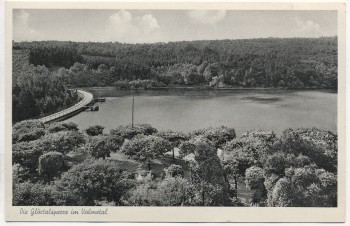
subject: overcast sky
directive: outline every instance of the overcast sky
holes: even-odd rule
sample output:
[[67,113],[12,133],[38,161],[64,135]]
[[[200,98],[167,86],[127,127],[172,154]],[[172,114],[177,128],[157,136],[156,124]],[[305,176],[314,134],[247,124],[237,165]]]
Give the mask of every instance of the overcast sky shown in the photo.
[[56,10],[34,10],[13,10],[13,40],[18,41],[49,40],[108,42],[106,41],[131,43],[167,42],[171,41],[194,40],[239,39],[267,37],[308,37],[335,36],[337,32],[337,11],[249,11],[185,10]]

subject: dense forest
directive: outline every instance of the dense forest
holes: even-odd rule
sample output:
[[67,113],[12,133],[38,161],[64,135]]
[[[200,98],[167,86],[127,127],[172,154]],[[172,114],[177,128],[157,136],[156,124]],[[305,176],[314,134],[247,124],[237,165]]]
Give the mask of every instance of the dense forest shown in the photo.
[[236,40],[188,41],[164,43],[142,44],[98,43],[85,43],[50,41],[34,42],[24,42],[14,43],[14,48],[29,51],[29,62],[35,66],[44,65],[48,68],[61,69],[56,73],[65,78],[66,83],[72,86],[115,86],[120,89],[161,87],[184,86],[219,87],[242,87],[251,88],[255,87],[301,89],[306,88],[337,88],[337,37],[323,37],[321,38],[275,38]]
[[12,110],[13,122],[15,122],[29,118],[40,117],[45,115],[67,107],[77,102],[78,100],[78,96],[76,92],[70,91],[61,77],[55,72],[50,72],[49,69],[44,66],[34,66],[33,64],[29,64],[30,54],[30,50],[25,50],[13,49],[12,88]]
[[76,124],[63,122],[47,125],[35,120],[18,122],[13,127],[13,206],[93,206],[98,205],[121,206],[257,206],[280,207],[337,207],[337,135],[332,133],[314,128],[310,129],[286,129],[279,138],[272,131],[250,131],[237,138],[234,129],[223,126],[198,130],[188,133],[172,131],[160,131],[146,124],[120,126],[105,134],[102,126],[92,126],[83,131],[79,130]]

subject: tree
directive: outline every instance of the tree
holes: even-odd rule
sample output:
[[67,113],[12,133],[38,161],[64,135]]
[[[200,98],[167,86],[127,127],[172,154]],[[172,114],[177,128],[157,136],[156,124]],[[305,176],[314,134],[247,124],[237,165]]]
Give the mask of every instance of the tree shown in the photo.
[[202,135],[190,135],[191,138],[181,143],[179,149],[179,156],[184,159],[185,158],[189,156],[192,156],[194,161],[194,156],[198,145],[206,144],[213,148],[211,149],[210,147],[208,150],[212,151],[211,155],[217,155],[217,151],[215,148],[214,143]]
[[292,187],[289,181],[285,178],[282,178],[278,180],[272,192],[272,200],[268,200],[268,204],[269,202],[271,206],[285,207],[289,207],[292,206],[293,193],[292,192]]
[[[264,174],[265,180],[264,184],[267,192],[267,206],[336,206],[336,202],[335,173],[327,171],[327,169],[332,171],[337,168],[321,161],[327,159],[332,161],[335,151],[335,146],[334,142],[336,138],[333,134],[314,129],[303,129],[291,130],[285,130],[282,135],[281,140],[275,145],[276,151],[265,159],[264,166]],[[327,178],[323,183],[323,177]],[[321,165],[324,169],[319,168]],[[325,152],[324,148],[328,150]]]
[[13,164],[12,167],[12,183],[15,184],[21,183],[25,181],[30,177],[28,171],[25,169],[19,164]]
[[107,72],[108,71],[108,67],[104,64],[101,64],[98,68],[98,72],[101,73]]
[[13,121],[16,122],[18,121],[27,119],[32,118],[40,114],[40,109],[37,108],[36,105],[35,99],[33,95],[28,88],[19,91],[18,96],[14,96],[13,98],[15,101],[14,100],[13,111]]
[[[188,143],[192,143],[192,145],[185,145],[190,148],[182,159],[189,161],[191,183],[193,183],[197,191],[196,200],[203,206],[211,206],[224,205],[229,202],[228,192],[228,188],[225,183],[225,179],[222,167],[219,159],[216,153],[215,147],[205,138],[199,138],[195,139],[191,139]],[[193,158],[188,158],[189,155],[193,155]]]
[[249,141],[243,138],[238,138],[240,139],[233,140],[227,143],[224,148],[224,161],[228,162],[232,162],[235,170],[237,170],[237,176],[244,176],[246,169],[247,169],[252,166],[260,164],[259,162],[258,151],[251,147]]
[[221,126],[217,127],[210,127],[206,129],[197,130],[192,133],[192,135],[197,136],[201,135],[202,136],[212,142],[216,148],[223,148],[223,147],[226,143],[227,142],[232,140],[237,137],[236,136],[235,130],[233,128],[229,128],[224,126]]
[[129,140],[136,136],[137,135],[141,134],[146,135],[151,135],[157,132],[157,129],[153,128],[151,125],[147,124],[136,124],[132,127],[131,125],[121,126],[117,127],[117,128],[110,131],[111,134],[120,136],[124,138]]
[[185,133],[168,130],[166,131],[162,131],[155,134],[153,135],[160,137],[161,137],[165,139],[171,143],[172,147],[172,153],[173,159],[175,159],[175,155],[174,151],[175,147],[178,147],[181,143],[181,142],[185,141],[189,139],[189,136],[186,134]]
[[190,154],[195,155],[192,153],[194,153],[196,146],[194,145],[196,145],[193,141],[193,139],[190,139],[192,140],[182,142],[180,145],[179,150],[180,148],[179,153],[179,157],[183,159],[184,158],[187,156],[192,155]]
[[245,181],[247,188],[251,190],[254,189],[261,189],[264,185],[264,173],[262,168],[256,166],[252,166],[246,170],[245,177],[246,180]]
[[102,135],[103,133],[104,127],[99,125],[93,125],[95,126],[90,126],[85,130],[86,132],[89,136],[93,136]]
[[44,150],[41,150],[43,149],[37,147],[37,142],[33,141],[29,142],[21,142],[17,143],[12,146],[12,160],[13,164],[18,164],[22,167],[24,168],[28,175],[28,177],[32,174],[36,174],[38,167],[39,162],[38,162],[41,155],[43,154]]
[[282,80],[280,80],[278,84],[278,86],[283,87],[285,86],[285,82]]
[[60,131],[60,132],[48,134],[41,139],[36,142],[36,147],[43,151],[44,152],[59,152],[63,154],[66,154],[72,151],[76,151],[79,148],[85,143],[85,139],[84,137],[80,132],[76,131]]
[[198,68],[194,65],[188,64],[183,68],[183,70],[181,74],[183,78],[185,84],[188,85],[194,85],[199,84],[202,80],[202,76],[198,74],[197,69]]
[[285,177],[279,179],[274,186],[268,201],[269,206],[288,207],[332,207],[337,206],[337,181],[335,175],[322,169],[317,169],[311,166],[306,166],[302,168],[287,168]]
[[231,181],[233,178],[234,182],[234,195],[237,200],[238,196],[238,178],[242,176],[242,173],[239,166],[239,161],[234,158],[231,158],[231,155],[229,158],[225,157],[225,158],[222,162],[224,177],[225,175],[225,181],[229,190],[233,190],[231,188]]
[[184,177],[184,172],[181,166],[179,165],[178,165],[173,164],[168,167],[169,168],[164,169],[164,170],[166,177]]
[[250,79],[249,83],[251,87],[255,87],[256,83],[256,81],[253,77],[252,79]]
[[280,144],[280,148],[284,153],[288,153],[293,154],[297,157],[300,153],[301,155],[309,157],[310,161],[316,164],[320,168],[322,168],[330,172],[337,172],[337,154],[338,150],[337,141],[337,135],[331,132],[318,129],[314,128],[308,129],[300,129],[288,129],[283,132],[281,138]]
[[244,176],[245,170],[253,165],[260,166],[264,163],[269,156],[273,155],[276,151],[276,146],[279,140],[276,137],[275,133],[268,131],[252,131],[252,132],[243,133],[242,137],[233,140],[226,143],[227,144],[223,147],[225,158],[236,160],[239,168],[240,175]]
[[279,176],[283,176],[285,173],[285,169],[292,166],[294,161],[295,156],[294,155],[286,154],[282,152],[277,152],[268,157],[264,165],[264,169],[267,174],[274,174]]
[[54,190],[54,189],[52,185],[45,185],[38,183],[25,182],[23,183],[14,184],[13,188],[13,192],[12,201],[13,206],[52,206],[56,205],[56,202],[54,194],[53,196]]
[[206,61],[204,61],[201,63],[202,64],[198,66],[198,72],[200,75],[204,75],[203,74],[208,65],[208,62]]
[[96,158],[101,158],[105,159],[106,157],[110,157],[110,152],[115,152],[120,148],[123,143],[123,138],[119,136],[115,135],[100,135],[95,137],[90,141],[89,146],[89,151],[92,156]]
[[220,66],[218,62],[210,64],[205,68],[205,69],[203,73],[203,75],[205,79],[207,82],[212,81],[210,80],[214,77],[218,77],[219,76],[219,72]]
[[277,141],[278,143],[278,139],[273,131],[264,131],[259,130],[255,131],[252,131],[246,132],[242,134],[242,137],[246,138],[255,139],[252,141],[256,142],[260,141],[262,146],[265,146],[269,148],[273,148],[276,143]]
[[213,77],[217,77],[215,76],[213,76],[213,75],[210,69],[208,68],[210,67],[206,67],[203,73],[203,74],[205,81],[209,82],[211,81]]
[[53,112],[66,107],[74,103],[78,100],[78,95],[68,90],[61,75],[56,72],[51,72],[44,66],[39,66],[35,67],[34,65],[28,63],[21,66],[21,70],[12,71],[15,79],[13,83],[13,121],[16,122],[27,119],[37,117],[44,114]]
[[273,152],[269,149],[275,144],[275,134],[273,133],[260,131],[256,131],[243,134],[242,137],[235,139],[231,141],[227,142],[223,148],[223,158],[222,162],[225,174],[227,177],[228,182],[233,179],[237,198],[238,180],[240,177],[244,177],[247,169],[253,166],[261,166],[265,160],[266,156]]
[[125,205],[134,206],[191,206],[196,205],[194,197],[195,197],[195,190],[193,186],[186,179],[179,177],[165,177],[162,181],[158,182],[153,182],[149,180],[144,180],[133,189],[124,197],[125,201]]
[[266,191],[264,183],[265,180],[264,176],[264,172],[262,168],[254,166],[252,166],[246,170],[245,177],[245,181],[246,187],[250,190],[254,190],[254,192],[251,199],[251,204],[257,204],[259,205],[266,200]]
[[88,161],[74,166],[62,175],[60,180],[56,182],[57,191],[61,193],[72,193],[77,199],[75,205],[84,206],[93,206],[102,201],[114,202],[117,206],[122,204],[121,202],[121,198],[129,189],[133,187],[133,181],[129,179],[127,174],[112,162],[104,160],[98,160],[94,161]]
[[65,166],[63,154],[58,152],[50,152],[43,154],[39,159],[39,174],[45,177],[45,180],[48,182],[52,180],[53,178],[61,173]]
[[182,142],[189,139],[189,135],[186,134],[182,132],[172,131],[173,130],[169,130],[165,131],[161,131],[153,135],[160,137],[161,137],[169,141],[174,147],[178,147],[181,143]]
[[147,136],[141,135],[139,135],[128,141],[124,143],[121,149],[121,151],[130,157],[134,159],[143,163],[147,162],[149,172],[151,169],[151,159],[164,154],[165,153],[171,150],[171,144],[166,140],[160,137],[155,136],[151,135]]
[[167,177],[163,180],[162,180],[158,186],[157,191],[155,192],[161,202],[162,206],[174,206],[193,205],[194,193],[195,193],[194,188],[186,179],[179,177]]

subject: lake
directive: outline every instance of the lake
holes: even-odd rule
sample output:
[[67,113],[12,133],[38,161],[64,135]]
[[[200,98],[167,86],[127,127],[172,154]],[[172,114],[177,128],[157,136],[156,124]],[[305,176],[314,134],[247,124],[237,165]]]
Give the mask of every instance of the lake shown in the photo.
[[[169,90],[135,90],[135,123],[147,123],[160,130],[170,129],[187,132],[206,127],[223,125],[234,128],[238,135],[251,130],[271,130],[278,134],[288,128],[315,127],[337,133],[337,92],[328,90],[320,91],[261,90],[194,90],[173,89]],[[100,111],[92,112],[85,111],[65,121],[77,123],[80,129],[85,129],[89,126],[98,124],[105,127],[105,133],[117,126],[131,124],[132,91],[123,91],[111,89],[103,90],[85,89],[93,93],[95,97],[103,96],[107,98],[105,103],[98,103]]]

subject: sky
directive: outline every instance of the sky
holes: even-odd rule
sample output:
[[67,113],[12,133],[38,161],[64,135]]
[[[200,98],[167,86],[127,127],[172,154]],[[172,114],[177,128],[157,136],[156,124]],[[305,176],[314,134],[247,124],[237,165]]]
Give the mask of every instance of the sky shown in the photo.
[[124,10],[106,10],[84,9],[75,10],[51,9],[14,9],[13,14],[13,40],[18,41],[31,41],[52,40],[85,42],[89,41],[94,42],[144,43],[198,40],[243,39],[274,37],[310,37],[333,36],[337,35],[337,11],[308,11],[302,10],[286,11],[260,10],[256,11],[238,10]]

